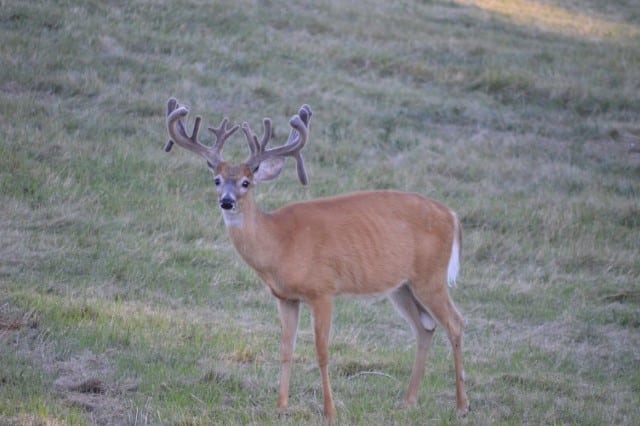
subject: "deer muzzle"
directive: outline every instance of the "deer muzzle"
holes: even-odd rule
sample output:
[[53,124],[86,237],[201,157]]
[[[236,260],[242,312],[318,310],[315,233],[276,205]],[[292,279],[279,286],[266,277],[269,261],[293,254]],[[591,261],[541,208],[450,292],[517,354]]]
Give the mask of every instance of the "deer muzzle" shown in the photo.
[[223,196],[225,197],[220,198],[219,203],[220,207],[224,210],[230,210],[234,209],[236,204],[236,200],[232,197],[228,196]]

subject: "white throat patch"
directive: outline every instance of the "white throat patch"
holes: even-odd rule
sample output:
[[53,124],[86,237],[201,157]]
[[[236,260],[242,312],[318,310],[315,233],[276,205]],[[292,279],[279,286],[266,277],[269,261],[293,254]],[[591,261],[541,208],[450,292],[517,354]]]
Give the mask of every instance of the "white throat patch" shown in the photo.
[[222,214],[226,227],[241,227],[243,223],[243,214],[240,212],[231,210],[227,210],[221,209]]

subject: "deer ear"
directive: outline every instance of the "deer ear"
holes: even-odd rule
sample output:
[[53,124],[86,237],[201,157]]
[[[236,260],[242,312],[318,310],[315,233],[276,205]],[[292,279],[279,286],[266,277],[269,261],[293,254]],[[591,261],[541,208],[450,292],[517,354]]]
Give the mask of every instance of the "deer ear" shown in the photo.
[[254,173],[254,181],[258,182],[271,180],[277,177],[280,173],[284,165],[285,159],[284,157],[272,157],[264,160],[260,163],[258,169]]

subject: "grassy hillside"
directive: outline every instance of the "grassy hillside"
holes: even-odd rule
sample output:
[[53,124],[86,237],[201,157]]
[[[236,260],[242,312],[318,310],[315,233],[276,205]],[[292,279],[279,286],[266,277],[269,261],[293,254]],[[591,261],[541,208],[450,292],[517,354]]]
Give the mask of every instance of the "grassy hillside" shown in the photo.
[[[0,2],[0,424],[321,424],[321,389],[308,310],[303,311],[291,386],[291,408],[283,414],[276,411],[279,325],[274,300],[232,248],[216,205],[210,174],[201,160],[180,149],[164,154],[166,100],[174,95],[213,126],[225,115],[258,127],[263,116],[272,117],[278,142],[287,137],[287,119],[305,102],[315,112],[305,156],[311,185],[299,186],[292,161],[279,180],[256,188],[258,204],[269,210],[291,201],[364,189],[387,188],[416,191],[442,201],[457,211],[465,231],[462,274],[451,294],[466,318],[465,367],[472,410],[466,420],[456,419],[452,355],[443,332],[437,333],[416,409],[398,409],[411,369],[415,345],[410,330],[386,300],[339,299],[335,307],[330,371],[340,424],[640,424],[640,13],[633,1],[549,0],[305,1],[29,0]],[[247,154],[243,137],[227,143],[226,159],[239,160]]]

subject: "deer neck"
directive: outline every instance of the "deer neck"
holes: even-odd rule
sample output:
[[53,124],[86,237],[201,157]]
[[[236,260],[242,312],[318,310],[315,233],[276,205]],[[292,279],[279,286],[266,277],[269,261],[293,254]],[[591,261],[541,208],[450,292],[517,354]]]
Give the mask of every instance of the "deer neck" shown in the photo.
[[236,212],[222,211],[228,233],[236,250],[246,262],[257,271],[264,270],[270,263],[273,252],[269,247],[268,241],[272,241],[268,233],[271,228],[269,224],[270,220],[270,216],[260,210],[254,201],[250,192],[243,197]]

